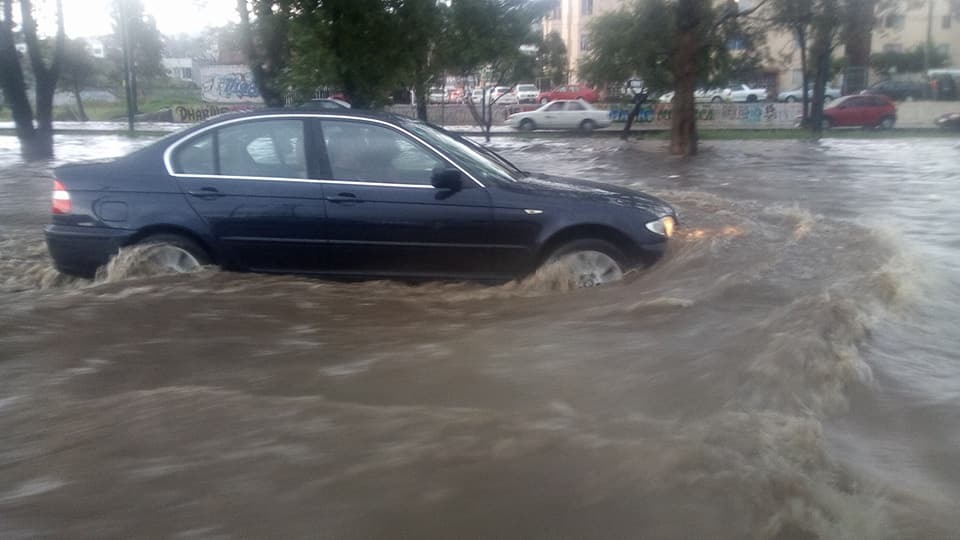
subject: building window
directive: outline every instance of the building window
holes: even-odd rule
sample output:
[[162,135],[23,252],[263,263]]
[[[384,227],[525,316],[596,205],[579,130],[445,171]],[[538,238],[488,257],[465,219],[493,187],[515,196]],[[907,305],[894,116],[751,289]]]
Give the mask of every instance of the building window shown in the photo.
[[942,17],[942,27],[943,29],[947,29],[951,28],[951,24],[952,16],[948,15]]
[[900,53],[904,50],[902,44],[884,44],[882,50],[886,53]]
[[901,30],[904,28],[905,20],[905,16],[898,14],[891,14],[886,17],[885,22],[885,28],[892,29]]
[[192,68],[183,68],[181,78],[186,79],[192,79]]
[[585,51],[589,50],[589,33],[581,33],[580,38],[580,50]]
[[586,15],[588,16],[593,14],[593,0],[581,0],[581,15]]

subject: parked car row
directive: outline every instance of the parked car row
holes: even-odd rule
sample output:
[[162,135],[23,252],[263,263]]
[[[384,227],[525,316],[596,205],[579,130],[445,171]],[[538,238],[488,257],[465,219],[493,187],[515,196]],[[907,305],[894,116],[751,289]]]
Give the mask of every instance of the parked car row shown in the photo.
[[[749,103],[763,101],[767,101],[768,95],[766,88],[754,88],[744,84],[736,86],[724,88],[697,89],[694,93],[694,98],[697,103],[745,102]],[[662,103],[672,103],[675,93],[671,91],[664,94],[658,99]]]

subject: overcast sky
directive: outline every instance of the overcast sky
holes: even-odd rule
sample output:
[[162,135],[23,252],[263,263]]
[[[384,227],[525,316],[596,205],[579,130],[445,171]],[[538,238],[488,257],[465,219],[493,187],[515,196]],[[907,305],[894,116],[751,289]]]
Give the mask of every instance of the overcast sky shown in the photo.
[[[154,17],[161,33],[169,35],[181,33],[196,33],[207,27],[221,26],[229,22],[237,22],[236,0],[143,0],[146,13]],[[114,0],[63,0],[63,5],[66,31],[69,37],[97,36],[112,33],[111,5]],[[42,25],[41,31],[46,33],[54,28],[55,0],[35,0],[35,9]]]

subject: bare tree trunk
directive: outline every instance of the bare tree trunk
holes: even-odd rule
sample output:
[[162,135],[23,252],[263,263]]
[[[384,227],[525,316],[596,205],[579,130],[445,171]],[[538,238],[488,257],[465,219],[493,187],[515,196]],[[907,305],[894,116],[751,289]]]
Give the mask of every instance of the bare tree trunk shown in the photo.
[[810,111],[809,81],[807,51],[807,35],[805,26],[799,26],[796,30],[796,38],[800,49],[802,77],[802,110],[801,125],[805,126],[809,123]]
[[815,65],[814,88],[813,100],[811,106],[811,129],[813,134],[818,137],[822,134],[824,126],[823,116],[824,104],[825,87],[829,77],[832,47],[829,43],[817,42],[813,47]]
[[85,112],[82,101],[81,92],[78,81],[74,78],[73,85],[73,91],[78,110],[79,118],[81,122],[85,122],[89,120]]
[[64,51],[64,35],[61,0],[56,0],[58,28],[54,49],[53,59],[49,67],[45,64],[36,31],[36,25],[30,0],[20,0],[22,33],[35,78],[36,100],[36,126],[34,126],[34,113],[27,98],[25,80],[13,37],[13,0],[4,0],[3,9],[4,18],[0,26],[0,84],[11,107],[22,154],[25,159],[43,159],[53,156],[52,104]]
[[416,111],[418,120],[428,121],[427,108],[428,93],[427,88],[426,78],[419,66],[415,71],[414,78],[414,87],[416,103]]
[[[282,107],[285,103],[284,93],[277,87],[279,78],[286,64],[286,52],[287,29],[285,24],[277,25],[268,24],[268,20],[273,16],[273,3],[264,1],[254,2],[258,8],[257,13],[261,43],[255,44],[247,6],[247,0],[237,0],[237,8],[240,18],[241,45],[262,99],[268,107]],[[283,2],[280,8],[285,16],[289,7]]]
[[[674,88],[675,92],[673,100],[670,150],[671,154],[689,156],[696,155],[698,148],[698,138],[696,124],[696,112],[694,95],[696,84],[698,38],[696,25],[687,25],[686,29],[681,24],[677,46],[673,60]],[[694,3],[698,0],[681,0],[681,4],[689,4]],[[681,20],[684,16],[684,8],[679,8]],[[689,5],[685,10],[690,10]]]

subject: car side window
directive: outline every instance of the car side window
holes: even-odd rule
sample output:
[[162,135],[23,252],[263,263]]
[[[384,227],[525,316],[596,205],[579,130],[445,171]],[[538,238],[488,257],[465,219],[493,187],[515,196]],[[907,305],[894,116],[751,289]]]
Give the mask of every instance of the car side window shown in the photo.
[[585,110],[585,109],[581,103],[577,102],[568,102],[566,108],[567,111],[581,111]]
[[545,110],[545,112],[557,112],[565,110],[565,102],[557,102],[548,106]]
[[219,174],[233,176],[257,176],[291,178],[307,178],[303,121],[290,119],[247,122],[228,126],[218,129],[217,135],[219,162]]
[[175,172],[187,174],[210,175],[216,174],[216,165],[214,159],[214,139],[212,131],[189,141],[176,150],[173,161]]
[[330,171],[334,180],[401,183],[430,185],[434,169],[445,166],[445,162],[414,140],[404,134],[380,125],[370,123],[333,120],[324,120],[321,124]]
[[577,92],[579,91],[579,87],[577,86],[570,86],[569,88],[569,92]]

